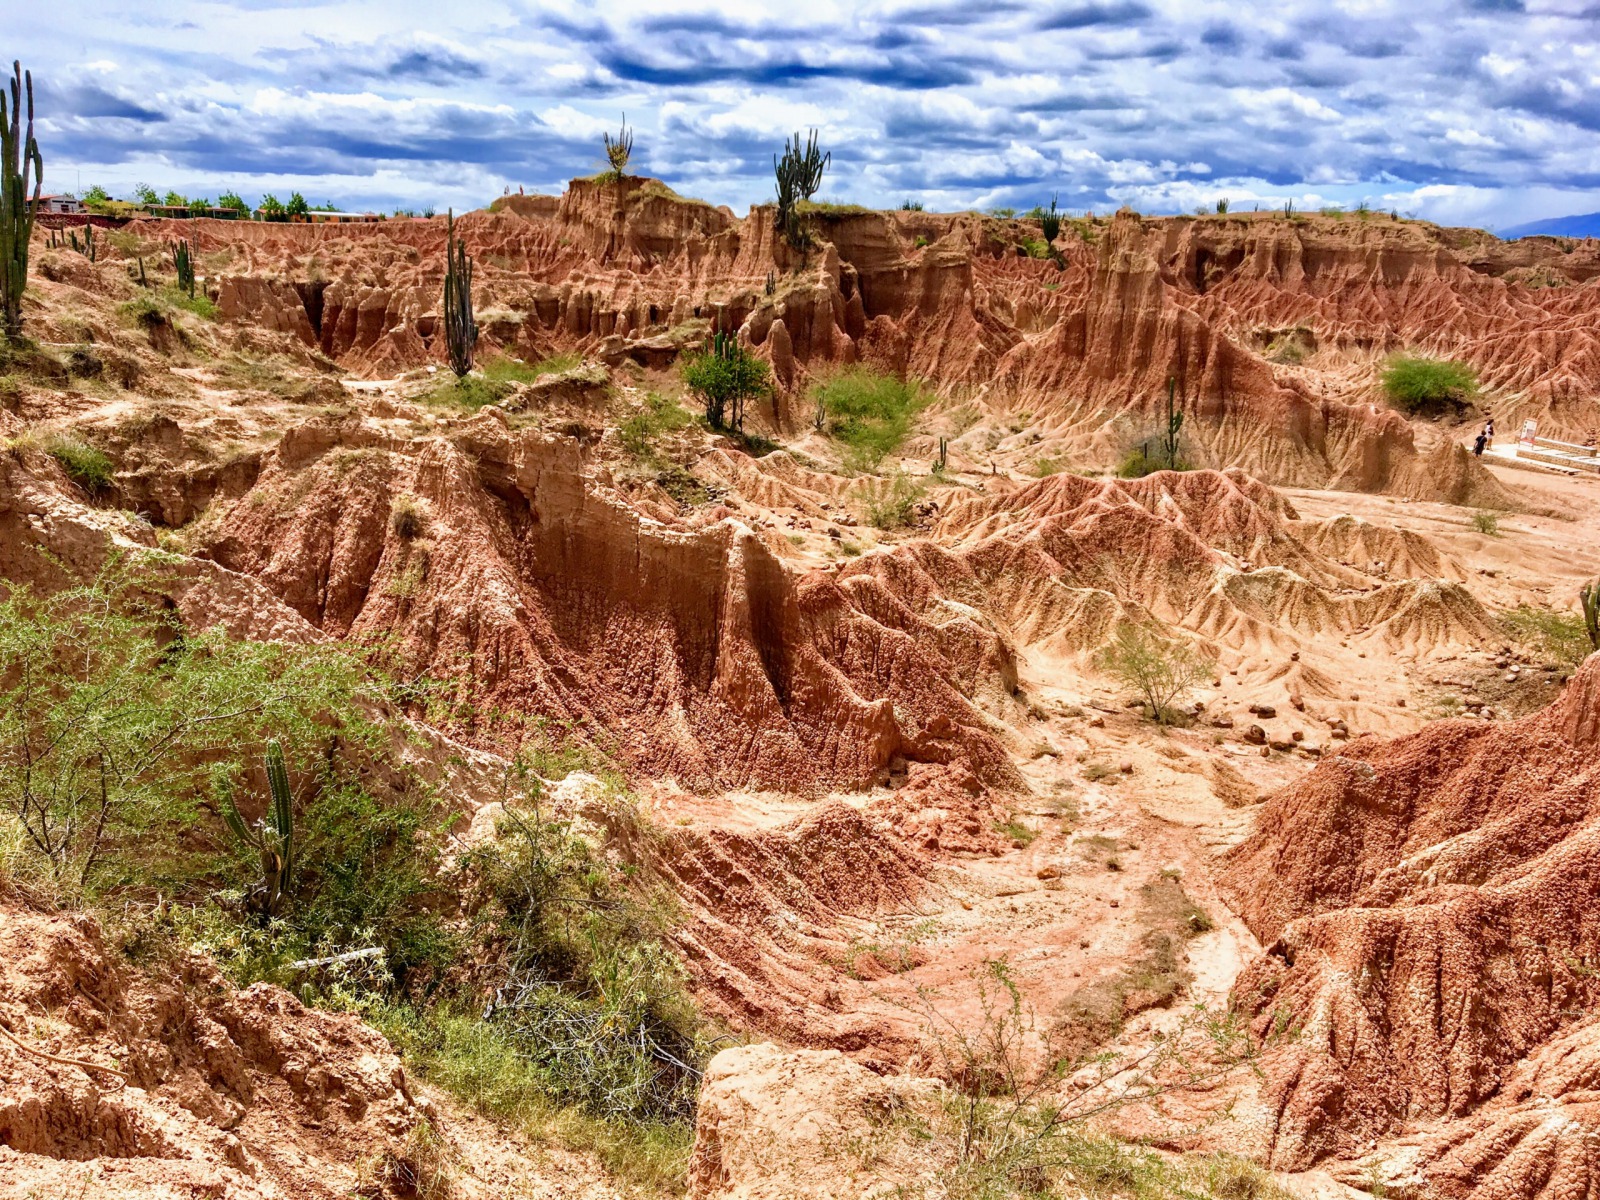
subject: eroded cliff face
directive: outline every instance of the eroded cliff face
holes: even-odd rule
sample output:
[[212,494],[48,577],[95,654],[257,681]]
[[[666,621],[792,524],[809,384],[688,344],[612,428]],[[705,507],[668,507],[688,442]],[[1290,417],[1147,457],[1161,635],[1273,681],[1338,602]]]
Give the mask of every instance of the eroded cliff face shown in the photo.
[[[1375,358],[1405,348],[1470,360],[1496,395],[1502,421],[1535,415],[1550,434],[1575,437],[1600,430],[1600,359],[1594,333],[1596,248],[1513,245],[1384,216],[1287,220],[1276,214],[1147,219],[1126,212],[1061,235],[1056,262],[1022,252],[1033,227],[972,215],[819,210],[811,219],[815,246],[803,256],[773,236],[771,209],[758,206],[747,218],[675,195],[659,182],[630,177],[612,185],[577,179],[561,197],[512,197],[456,223],[474,257],[484,350],[532,358],[567,349],[660,367],[711,329],[737,334],[770,360],[787,393],[765,418],[781,429],[801,428],[810,411],[795,393],[811,376],[860,360],[919,377],[951,397],[973,396],[1023,412],[1043,437],[1123,442],[1153,422],[1174,380],[1193,454],[1203,465],[1240,467],[1279,483],[1379,490],[1485,504],[1494,489],[1469,463],[1454,464],[1445,495],[1420,463],[1413,427],[1378,402]],[[212,284],[224,318],[287,333],[358,372],[379,376],[444,358],[436,301],[442,285],[444,222],[434,219],[339,227],[198,224],[203,250],[231,254]],[[1321,356],[1316,367],[1267,359],[1267,349],[1286,335]]]
[[1272,1051],[1265,1089],[1276,1114],[1270,1141],[1275,1162],[1295,1168],[1329,1155],[1355,1159],[1376,1139],[1401,1134],[1400,1164],[1439,1195],[1590,1195],[1600,1180],[1592,1081],[1596,1067],[1594,960],[1600,949],[1594,898],[1600,888],[1600,657],[1591,657],[1558,702],[1536,716],[1499,726],[1452,719],[1394,743],[1365,738],[1268,802],[1255,833],[1230,854],[1224,890],[1268,949],[1240,978],[1235,990],[1262,1030],[1291,1023],[1298,1035]]
[[[993,631],[975,625],[966,640],[949,636],[961,614],[922,617],[907,611],[873,611],[828,571],[795,572],[749,527],[731,519],[699,530],[667,527],[642,516],[593,477],[579,439],[510,430],[498,409],[472,420],[453,439],[398,439],[356,418],[313,422],[290,431],[267,459],[255,487],[208,535],[207,556],[233,571],[257,578],[314,626],[337,637],[396,636],[409,670],[459,682],[480,706],[499,706],[588,730],[639,767],[697,786],[813,789],[866,787],[896,760],[971,792],[1015,781],[1006,756],[970,698],[974,673],[1004,677],[1012,651]],[[409,531],[392,517],[402,496],[425,513]]]

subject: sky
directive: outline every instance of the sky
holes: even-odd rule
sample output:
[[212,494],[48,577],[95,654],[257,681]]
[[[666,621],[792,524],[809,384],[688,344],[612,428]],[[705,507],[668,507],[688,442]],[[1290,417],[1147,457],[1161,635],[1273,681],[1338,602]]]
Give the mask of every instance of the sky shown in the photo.
[[233,189],[254,203],[264,191],[357,209],[478,208],[508,188],[557,193],[568,179],[604,168],[601,134],[626,120],[636,133],[632,170],[738,212],[773,195],[772,156],[793,131],[814,128],[833,158],[819,198],[888,208],[913,199],[932,211],[1058,203],[1068,211],[1188,212],[1226,197],[1234,209],[1368,204],[1446,223],[1504,228],[1532,219],[1600,210],[1600,0],[1281,0],[1271,5],[1205,0],[859,0],[747,0],[743,3],[423,0],[74,0],[67,21],[55,5],[7,0],[0,52],[33,70],[47,190],[71,191],[97,183],[122,196],[140,182],[208,199]]

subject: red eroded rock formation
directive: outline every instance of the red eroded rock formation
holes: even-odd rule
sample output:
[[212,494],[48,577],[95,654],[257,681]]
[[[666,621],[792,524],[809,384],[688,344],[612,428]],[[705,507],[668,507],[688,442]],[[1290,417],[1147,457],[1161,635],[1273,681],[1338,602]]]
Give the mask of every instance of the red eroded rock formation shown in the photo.
[[[785,388],[836,365],[865,359],[951,390],[975,390],[1029,414],[1045,434],[1090,437],[1113,449],[1154,420],[1169,378],[1176,381],[1192,454],[1205,465],[1242,467],[1274,482],[1386,490],[1479,505],[1505,499],[1466,456],[1423,464],[1410,425],[1378,402],[1374,356],[1407,347],[1469,359],[1503,398],[1501,419],[1538,415],[1557,436],[1600,432],[1600,357],[1595,344],[1594,253],[1500,246],[1414,222],[1276,218],[1265,214],[1144,220],[1129,212],[1060,239],[1059,263],[1018,254],[1032,227],[970,215],[821,211],[812,218],[817,247],[803,259],[773,236],[771,209],[758,207],[746,218],[677,196],[657,181],[630,178],[611,185],[577,179],[562,197],[506,197],[494,211],[467,214],[456,223],[475,258],[484,354],[504,349],[532,358],[566,348],[661,367],[711,327],[738,334],[771,360]],[[224,319],[258,324],[319,348],[352,370],[379,375],[445,357],[436,310],[442,282],[442,219],[340,227],[184,222],[208,251],[231,250],[233,265],[213,285]],[[1317,373],[1267,361],[1262,352],[1283,331],[1350,356],[1351,367]],[[1517,279],[1532,270],[1563,271],[1568,287],[1532,286]],[[808,414],[789,402],[767,417],[796,428]]]
[[[965,794],[1016,783],[1013,767],[965,690],[984,669],[1004,674],[1011,651],[996,637],[965,644],[972,662],[939,657],[953,647],[909,613],[887,622],[831,571],[794,572],[753,530],[731,519],[695,531],[643,518],[596,477],[577,438],[511,431],[495,409],[466,424],[450,439],[402,440],[356,418],[315,420],[290,431],[265,459],[255,488],[217,524],[206,545],[213,559],[260,582],[318,629],[337,636],[395,635],[410,670],[461,685],[478,702],[573,726],[635,765],[700,786],[812,789],[864,787],[884,775],[895,757],[922,765]],[[402,499],[418,514],[410,524],[396,519]]]
[[1268,801],[1255,833],[1230,854],[1224,883],[1231,902],[1268,948],[1241,976],[1235,991],[1262,1031],[1291,1022],[1298,1036],[1270,1050],[1266,1089],[1273,1107],[1272,1152],[1276,1164],[1298,1168],[1328,1156],[1360,1158],[1376,1138],[1396,1134],[1419,1179],[1440,1195],[1586,1197],[1600,1187],[1600,1116],[1592,1102],[1600,1050],[1593,1019],[1600,988],[1600,656],[1592,656],[1557,702],[1540,714],[1513,723],[1442,721],[1394,743],[1365,738]]

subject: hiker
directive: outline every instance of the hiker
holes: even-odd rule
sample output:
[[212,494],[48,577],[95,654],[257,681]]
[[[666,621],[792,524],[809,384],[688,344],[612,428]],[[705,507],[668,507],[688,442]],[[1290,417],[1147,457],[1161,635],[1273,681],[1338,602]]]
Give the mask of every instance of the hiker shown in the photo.
[[1487,444],[1492,444],[1495,433],[1494,420],[1491,413],[1486,418],[1483,433]]
[[1488,438],[1487,430],[1480,430],[1474,441],[1473,450],[1474,457],[1481,457],[1485,448]]

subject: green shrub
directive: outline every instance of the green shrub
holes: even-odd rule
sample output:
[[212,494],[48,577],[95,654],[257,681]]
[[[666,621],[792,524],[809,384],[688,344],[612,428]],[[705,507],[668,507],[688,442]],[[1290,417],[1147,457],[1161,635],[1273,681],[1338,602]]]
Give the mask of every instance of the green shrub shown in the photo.
[[546,375],[568,371],[581,365],[582,357],[574,352],[549,356],[534,365],[506,355],[497,357],[484,364],[481,369],[484,378],[491,383],[531,383]]
[[1524,606],[1501,613],[1500,621],[1510,636],[1534,649],[1547,658],[1575,667],[1581,664],[1593,650],[1582,615]]
[[56,435],[45,439],[44,448],[54,458],[73,481],[87,492],[96,493],[110,486],[114,480],[115,468],[109,456],[97,448],[70,435]]
[[1210,674],[1212,665],[1193,650],[1187,643],[1163,639],[1140,626],[1124,624],[1113,640],[1100,654],[1098,666],[1139,695],[1151,717],[1164,726],[1175,720],[1174,705],[1195,685]]
[[770,393],[771,378],[769,365],[731,337],[718,333],[710,341],[703,351],[685,357],[681,370],[685,384],[703,405],[707,424],[714,430],[742,431],[748,401]]
[[886,531],[912,525],[916,505],[924,495],[925,489],[923,484],[904,472],[898,472],[887,486],[869,492],[864,509],[864,516],[869,524]]
[[1390,358],[1381,375],[1382,388],[1394,406],[1409,414],[1428,414],[1464,407],[1478,392],[1477,377],[1470,366],[1458,361],[1402,355]]
[[855,365],[815,385],[814,394],[823,415],[825,429],[846,447],[846,462],[855,469],[875,470],[886,456],[894,452],[909,434],[914,418],[928,402],[918,384]]
[[1477,532],[1490,536],[1499,536],[1499,519],[1496,513],[1486,510],[1481,510],[1472,514],[1470,521],[1471,525]]
[[460,377],[442,374],[434,386],[420,397],[426,404],[474,412],[504,399],[512,393],[512,384],[474,374]]
[[644,409],[630,416],[617,427],[617,437],[625,453],[639,463],[654,463],[657,459],[655,442],[658,437],[685,429],[693,425],[695,419],[672,398],[653,392],[646,394]]
[[[273,736],[288,748],[291,770],[315,762],[328,742],[323,714],[342,714],[342,736],[359,740],[369,727],[359,715],[358,697],[365,671],[339,649],[232,641],[218,634],[183,629],[168,612],[147,606],[138,574],[128,571],[42,598],[18,586],[0,607],[0,793],[0,808],[21,824],[33,852],[56,881],[90,896],[123,885],[163,889],[169,894],[207,894],[226,870],[214,847],[227,841],[221,820],[206,816],[216,787],[239,783]],[[257,865],[240,858],[247,879]]]

